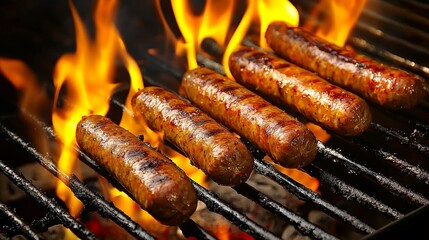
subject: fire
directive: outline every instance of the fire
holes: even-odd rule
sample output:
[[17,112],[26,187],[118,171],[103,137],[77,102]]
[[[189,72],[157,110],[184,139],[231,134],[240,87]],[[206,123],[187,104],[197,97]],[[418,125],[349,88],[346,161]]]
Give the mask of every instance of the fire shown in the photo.
[[[116,5],[115,1],[106,2],[109,4],[103,4],[99,1],[95,10],[95,16],[96,34],[94,42],[91,40],[72,2],[69,2],[74,22],[76,35],[76,53],[63,55],[58,61],[55,67],[54,74],[54,79],[55,93],[52,120],[56,136],[60,139],[63,144],[58,162],[58,167],[65,172],[75,172],[74,169],[76,155],[72,147],[75,143],[75,131],[77,124],[83,115],[96,114],[105,115],[109,108],[109,99],[116,85],[113,82],[114,60],[116,56],[116,50],[118,46],[118,34],[114,28],[112,28],[113,24],[109,18],[112,14],[111,9]],[[57,189],[57,195],[65,201],[69,207],[72,215],[76,215],[80,212],[82,205],[62,182],[59,182]],[[64,89],[63,100],[60,98],[60,94]],[[58,103],[62,101],[61,105]]]
[[313,10],[304,26],[306,28],[313,32],[320,37],[339,46],[344,46],[350,32],[358,19],[362,10],[366,3],[366,0],[352,0],[348,1],[336,0],[322,0]]
[[0,71],[12,84],[20,93],[19,104],[21,111],[25,112],[22,117],[23,117],[27,124],[32,130],[32,137],[34,140],[35,147],[41,152],[47,152],[48,148],[48,142],[41,126],[32,119],[26,119],[27,114],[39,118],[45,117],[43,113],[47,110],[46,107],[49,103],[48,97],[43,87],[39,84],[35,75],[29,67],[23,62],[16,59],[0,58]]
[[[76,157],[72,147],[75,143],[75,132],[76,126],[82,116],[93,114],[105,115],[109,108],[109,100],[117,85],[113,82],[116,58],[120,58],[130,77],[130,89],[126,100],[120,125],[135,134],[143,134],[145,139],[173,160],[193,179],[202,183],[205,175],[190,164],[188,159],[164,145],[162,141],[162,134],[153,132],[144,124],[134,116],[131,105],[131,98],[138,90],[144,87],[143,80],[139,66],[129,54],[114,24],[114,15],[117,4],[117,0],[98,0],[94,13],[95,31],[95,39],[90,39],[84,26],[74,6],[70,1],[71,10],[76,30],[76,53],[63,55],[56,64],[54,76],[54,84],[56,89],[52,119],[56,134],[64,145],[58,161],[59,168],[66,172],[75,172],[80,169],[73,169]],[[106,191],[114,203],[136,221],[156,232],[166,228],[160,224],[125,194],[109,186]],[[68,205],[73,215],[77,215],[81,209],[81,204],[64,184],[58,184],[57,193]]]
[[[188,64],[189,69],[197,67],[196,54],[200,50],[202,41],[206,38],[212,38],[224,49],[223,62],[224,69],[229,77],[232,78],[228,65],[228,58],[238,45],[239,46],[246,35],[252,22],[260,21],[260,45],[268,49],[265,39],[265,31],[267,27],[271,22],[281,20],[287,22],[293,26],[297,26],[299,22],[298,10],[287,0],[265,0],[263,1],[249,0],[244,13],[238,25],[234,30],[231,37],[227,39],[228,33],[233,15],[236,14],[234,3],[236,1],[206,1],[203,12],[199,15],[195,15],[190,1],[183,1],[175,0],[171,2],[177,23],[182,33],[183,39],[181,43],[186,45]],[[305,173],[296,170],[284,169],[282,171],[306,185],[311,189],[316,190],[318,186],[319,182]]]
[[267,0],[263,1],[258,1],[258,14],[260,21],[260,40],[259,44],[262,48],[266,49],[270,49],[267,42],[266,43],[265,34],[266,30],[271,22],[276,21],[283,21],[288,23],[292,26],[298,26],[299,22],[299,15],[297,9],[289,1],[283,0],[282,1],[276,0]]
[[318,140],[324,143],[325,143],[330,139],[331,135],[326,132],[323,128],[318,125],[309,122],[305,124],[308,129],[314,134],[317,139]]
[[181,0],[173,0],[171,2],[175,17],[183,38],[176,43],[176,47],[184,46],[187,55],[188,65],[188,69],[192,69],[198,66],[196,58],[197,51],[199,50],[202,42],[205,38],[212,38],[223,47],[228,32],[228,28],[232,19],[235,1],[221,0],[222,1],[207,0],[202,15],[197,15],[193,14],[193,7],[191,1]]
[[[266,28],[271,21],[281,20],[287,22],[292,25],[298,26],[299,16],[295,7],[288,0],[265,0],[261,1],[251,0],[247,1],[246,9],[238,24],[232,33],[231,37],[228,38],[233,18],[237,16],[236,6],[235,5],[237,1],[222,0],[222,1],[207,0],[201,14],[197,15],[193,9],[192,1],[180,0],[173,0],[171,2],[176,21],[182,34],[183,38],[176,43],[176,48],[177,52],[182,53],[178,49],[184,46],[187,55],[188,65],[188,69],[192,69],[198,66],[196,55],[200,50],[202,41],[207,38],[211,38],[225,50],[222,59],[222,63],[228,77],[232,77],[229,71],[228,62],[229,56],[242,41],[246,35],[252,22],[258,20],[260,21],[260,45],[267,48],[267,44],[264,37]],[[161,20],[165,23],[165,18]],[[167,33],[172,31],[167,29]],[[158,5],[158,13],[160,8]]]

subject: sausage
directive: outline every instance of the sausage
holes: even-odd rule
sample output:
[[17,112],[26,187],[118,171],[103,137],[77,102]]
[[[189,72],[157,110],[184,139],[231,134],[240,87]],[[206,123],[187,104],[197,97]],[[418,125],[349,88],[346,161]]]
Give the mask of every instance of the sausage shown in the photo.
[[143,117],[149,127],[156,131],[163,132],[166,140],[174,144],[188,156],[194,165],[202,170],[214,181],[222,185],[234,186],[246,181],[252,172],[253,168],[253,158],[246,146],[231,132],[225,127],[191,104],[180,98],[175,94],[159,87],[146,87],[134,95],[132,99],[132,105],[135,113]]
[[370,110],[366,102],[361,98],[354,94],[328,82],[311,72],[301,68],[280,58],[276,57],[248,47],[243,47],[232,53],[229,59],[229,66],[232,74],[237,81],[248,88],[272,99],[277,102],[288,106],[326,128],[347,136],[355,136],[361,134],[369,128],[372,119]]
[[286,113],[236,82],[221,75],[207,68],[202,67],[187,71],[184,75],[181,83],[185,94],[188,98],[202,110],[206,112],[214,118],[247,139],[270,156],[272,160],[285,167],[294,168],[302,167],[313,161],[316,155],[316,140],[312,132],[301,123]]
[[148,147],[134,135],[116,124],[109,119],[105,117],[97,115],[84,116],[77,126],[76,133],[76,140],[81,149],[89,156],[107,169],[110,173],[116,177],[119,181],[134,197],[138,203],[156,219],[163,224],[172,226],[179,225],[187,220],[196,209],[197,203],[196,191],[185,173],[170,160],[158,152]]
[[380,63],[366,56],[358,54],[353,51],[330,43],[316,36],[309,32],[297,27],[291,27],[283,22],[273,22],[268,27],[265,37],[270,47],[278,54],[296,64],[309,70],[317,73],[322,77],[335,84],[358,94],[362,97],[378,104],[383,107],[394,109],[411,108],[423,100],[426,94],[424,87],[424,81],[421,77],[396,68],[390,67]]

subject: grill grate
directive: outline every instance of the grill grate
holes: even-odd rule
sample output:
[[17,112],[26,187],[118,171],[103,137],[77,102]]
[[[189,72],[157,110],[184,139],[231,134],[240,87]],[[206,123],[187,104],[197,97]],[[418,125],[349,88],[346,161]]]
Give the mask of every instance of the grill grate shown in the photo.
[[32,229],[32,227],[26,224],[23,219],[22,219],[9,209],[5,204],[1,203],[0,204],[0,209],[2,216],[6,221],[10,222],[11,227],[7,228],[9,226],[2,226],[2,231],[8,232],[11,235],[16,235],[16,233],[21,233],[27,238],[32,240],[39,239],[39,237],[36,232]]
[[[248,144],[255,158],[255,171],[275,181],[300,199],[333,217],[359,234],[368,238],[377,237],[379,232],[395,228],[409,228],[402,223],[418,213],[427,215],[429,203],[427,191],[429,183],[428,163],[419,160],[429,156],[429,123],[426,118],[429,114],[429,103],[426,102],[411,111],[390,111],[371,105],[371,109],[384,118],[393,119],[392,123],[372,122],[369,136],[363,137],[346,138],[332,134],[333,141],[339,145],[318,142],[318,160],[301,170],[321,180],[321,185],[329,190],[326,194],[337,195],[346,199],[346,204],[342,205],[331,196],[317,194],[277,170],[270,164],[263,160],[263,154]],[[54,224],[61,224],[70,229],[78,236],[85,239],[95,238],[94,234],[73,217],[54,200],[49,198],[15,170],[0,160],[0,171],[49,211],[45,216],[28,224],[5,204],[0,203],[0,213],[7,222],[0,230],[10,236],[21,234],[30,239],[38,239],[43,238],[38,234]],[[5,124],[6,118],[0,120],[0,132],[6,139],[10,139],[31,155],[33,159],[66,184],[85,205],[85,210],[97,211],[104,217],[113,221],[137,239],[155,239],[147,231],[111,203],[87,187],[75,176],[64,173],[57,168],[48,157],[39,152],[28,142],[18,135],[16,129]],[[420,60],[400,56],[389,49],[379,48],[380,44],[369,41],[376,38],[377,28],[365,22],[358,24],[348,43],[356,49],[398,66],[428,77],[429,69]],[[233,188],[237,193],[249,199],[290,223],[303,234],[315,239],[337,239],[335,233],[327,232],[246,183]],[[274,235],[225,202],[218,196],[193,181],[200,201],[204,202],[211,211],[221,214],[240,229],[258,239],[279,239]],[[146,85],[157,85],[173,91],[178,89],[183,71],[158,57],[135,48],[140,53],[139,58],[144,60],[141,65]],[[199,239],[216,239],[194,221],[190,220],[179,227],[185,237],[195,237]],[[384,22],[393,23],[402,28],[396,21],[381,16],[373,11],[374,6],[388,6],[394,13],[399,11],[383,1],[369,0],[369,7],[363,13],[364,20],[369,22],[374,18]],[[80,159],[119,189],[126,192],[116,179],[76,147]],[[383,216],[389,220],[382,219],[383,228],[379,229],[380,225],[350,210],[350,205],[363,207],[374,212],[370,216]],[[224,75],[223,66],[199,53],[198,62]],[[375,167],[366,161],[359,161],[346,146],[371,156],[382,165]],[[383,38],[391,45],[410,47],[410,42],[395,38],[387,31]],[[203,48],[217,59],[222,55],[214,42],[206,41]],[[385,146],[391,143],[395,146],[404,145],[401,151],[410,152],[411,157],[404,157],[403,153],[397,154],[393,147]],[[379,189],[396,197],[394,201],[388,200],[373,192]],[[356,184],[352,180],[363,181],[363,179],[370,183],[373,190],[362,190],[362,184]],[[388,165],[401,175],[374,170],[383,168],[384,164]],[[121,111],[125,108],[121,100],[113,98],[111,103]],[[44,129],[49,137],[55,138],[52,128],[46,125]],[[412,51],[423,51],[425,57],[429,52],[422,47],[416,48],[411,45]],[[412,34],[429,39],[425,34],[412,30]],[[257,47],[248,38],[242,44]],[[161,72],[168,80],[156,81]],[[412,136],[399,125],[408,125],[407,130],[412,130]],[[296,5],[315,2],[310,0]],[[377,135],[374,141],[369,140],[373,135]],[[393,203],[397,197],[401,203]],[[413,22],[416,18],[410,17],[409,21]],[[410,180],[403,181],[402,176]],[[13,110],[16,103],[11,103]]]
[[66,227],[70,229],[79,237],[85,239],[96,239],[95,235],[91,232],[79,222],[75,219],[64,209],[60,206],[54,201],[46,196],[25,178],[21,176],[12,169],[5,164],[0,159],[0,170],[4,174],[15,184],[23,190],[29,195],[35,199],[42,205],[48,209],[50,213],[54,214],[59,221]]

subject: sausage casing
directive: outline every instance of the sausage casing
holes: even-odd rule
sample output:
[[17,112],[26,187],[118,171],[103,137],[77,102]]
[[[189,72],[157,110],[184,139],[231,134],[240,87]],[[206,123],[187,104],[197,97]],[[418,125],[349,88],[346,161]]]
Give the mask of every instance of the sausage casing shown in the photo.
[[270,47],[278,54],[296,64],[309,70],[317,73],[322,77],[335,84],[358,94],[364,98],[374,102],[384,107],[393,109],[408,108],[413,107],[421,101],[426,94],[424,87],[424,79],[418,76],[399,69],[387,66],[363,55],[358,54],[353,51],[330,43],[298,27],[291,27],[283,22],[274,22],[269,25],[265,36]]
[[242,47],[231,54],[229,61],[229,65],[232,74],[237,81],[250,89],[261,93],[266,96],[299,112],[311,120],[342,135],[351,136],[359,135],[369,128],[371,121],[371,112],[366,102],[361,98],[354,94],[328,82],[309,71],[301,68],[280,58],[267,54],[252,48]]
[[253,169],[253,158],[244,144],[232,133],[227,128],[220,124],[196,107],[182,99],[173,93],[158,87],[146,87],[134,95],[132,102],[133,110],[144,118],[149,127],[157,131],[163,132],[165,139],[174,144],[188,156],[194,165],[202,170],[213,180],[219,184],[233,186],[237,185],[247,180]]
[[156,219],[162,223],[168,225],[179,225],[188,219],[196,209],[197,199],[195,190],[189,179],[182,170],[175,165],[172,161],[156,151],[148,147],[134,135],[105,117],[97,115],[83,117],[77,126],[76,133],[76,140],[81,149],[89,156],[107,169],[110,173],[116,177],[125,188],[131,193],[138,203]]
[[316,141],[312,132],[294,118],[257,95],[239,84],[209,69],[201,67],[191,70],[185,73],[182,82],[182,86],[187,97],[201,109],[222,123],[250,141],[264,151],[276,162],[283,166],[293,168],[305,166],[314,160],[316,153]]

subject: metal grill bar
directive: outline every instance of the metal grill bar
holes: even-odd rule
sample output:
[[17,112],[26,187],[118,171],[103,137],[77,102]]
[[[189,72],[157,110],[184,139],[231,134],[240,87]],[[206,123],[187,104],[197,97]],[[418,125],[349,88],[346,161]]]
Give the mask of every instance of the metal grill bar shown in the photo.
[[197,183],[191,180],[194,187],[197,193],[198,199],[205,203],[208,209],[212,211],[220,214],[229,220],[245,232],[249,234],[257,239],[266,239],[264,240],[273,239],[280,239],[269,232],[259,225],[255,223],[248,218],[225,203],[213,193],[209,191]]
[[185,237],[194,238],[204,240],[217,240],[213,236],[208,233],[200,226],[190,219],[189,220],[182,224],[180,227]]
[[350,36],[348,41],[352,46],[358,50],[367,52],[378,57],[378,58],[387,60],[395,63],[399,66],[411,71],[413,71],[427,78],[429,77],[429,68],[425,66],[419,64],[413,61],[403,57],[384,49],[376,47],[376,46],[361,38]]
[[[46,196],[25,178],[20,175],[10,168],[0,159],[0,171],[4,174],[15,184],[25,192],[29,195],[33,197],[39,203],[45,207],[50,211],[55,214],[58,219],[64,224],[64,226],[72,230],[78,237],[86,239],[96,239],[95,235],[91,232],[83,225],[77,221],[66,211],[54,201]],[[1,126],[3,131],[5,127]]]
[[249,185],[245,183],[239,185],[234,188],[238,193],[252,200],[262,206],[268,210],[285,219],[291,223],[302,233],[315,239],[337,239],[337,238],[323,231],[323,230],[287,209],[280,204],[270,198]]
[[331,174],[323,170],[314,164],[311,164],[303,169],[312,176],[327,184],[332,188],[334,192],[339,192],[343,196],[347,196],[347,199],[352,199],[361,204],[371,209],[377,210],[378,212],[382,213],[391,218],[396,219],[403,217],[404,215],[393,208],[372,197],[358,189],[354,187],[349,185],[342,180]]
[[32,224],[32,227],[40,232],[45,231],[50,227],[55,225],[58,224],[59,224],[59,222],[54,214],[50,212],[49,211],[46,215],[39,219],[32,221],[31,226]]
[[342,138],[342,140],[348,143],[357,145],[361,148],[375,155],[380,159],[382,159],[393,166],[405,173],[416,178],[417,179],[423,181],[427,185],[429,185],[429,172],[417,166],[411,164],[403,160],[388,152],[365,143],[358,139],[354,138]]
[[384,176],[383,174],[375,172],[369,169],[364,166],[358,164],[346,157],[338,151],[334,149],[326,147],[322,142],[318,142],[318,152],[322,154],[334,164],[340,163],[347,168],[352,170],[364,176],[368,179],[378,184],[391,192],[396,195],[416,205],[423,205],[429,203],[429,200],[420,194],[405,187],[401,185],[397,182]]
[[388,137],[391,137],[397,140],[402,144],[409,146],[409,147],[418,151],[422,154],[426,156],[429,156],[429,146],[426,146],[413,140],[407,136],[402,136],[398,131],[384,127],[382,125],[372,122],[371,125],[371,129],[372,129],[384,134]]
[[361,232],[368,233],[375,231],[374,229],[365,223],[341,209],[324,200],[318,195],[314,192],[305,187],[289,177],[276,170],[272,165],[258,158],[259,159],[255,159],[255,170],[259,173],[272,179],[282,185],[286,189],[295,195],[302,200],[314,203],[316,205],[321,208],[325,212],[350,225]]
[[40,239],[36,232],[19,217],[4,204],[0,202],[0,212],[2,216],[2,218],[11,224],[12,226],[11,228],[7,229],[6,228],[8,225],[1,226],[2,229],[11,233],[11,234],[15,234],[17,232],[22,233],[22,235],[26,237],[28,239],[36,240]]
[[[37,160],[40,164],[66,184],[72,190],[76,197],[80,199],[86,206],[94,207],[102,215],[111,219],[120,226],[127,230],[132,236],[142,239],[155,239],[151,235],[146,232],[141,226],[132,221],[127,215],[110,203],[106,202],[103,198],[86,188],[83,183],[78,180],[74,175],[69,176],[58,169],[53,162],[47,159],[43,156],[35,149],[18,136],[7,129],[4,125],[0,123],[0,128],[12,139],[19,144]],[[76,230],[72,227],[73,232]],[[29,183],[33,188],[35,187]],[[72,220],[73,218],[69,215]]]

